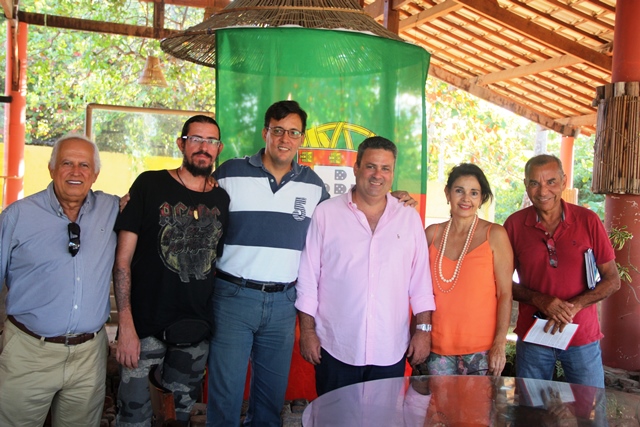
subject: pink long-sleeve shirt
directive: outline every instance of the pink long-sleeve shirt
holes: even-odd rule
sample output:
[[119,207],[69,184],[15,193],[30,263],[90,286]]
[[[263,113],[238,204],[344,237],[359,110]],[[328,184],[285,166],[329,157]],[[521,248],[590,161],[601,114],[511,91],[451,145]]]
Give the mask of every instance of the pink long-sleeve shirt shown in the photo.
[[405,207],[388,194],[386,208],[373,233],[365,216],[352,201],[352,192],[330,199],[318,205],[311,222],[302,256],[297,286],[296,308],[315,318],[317,334],[322,347],[334,357],[344,363],[356,366],[372,365],[387,366],[396,363],[405,355],[410,339],[410,309],[415,313],[435,310],[429,262],[428,249],[421,220],[415,209]]

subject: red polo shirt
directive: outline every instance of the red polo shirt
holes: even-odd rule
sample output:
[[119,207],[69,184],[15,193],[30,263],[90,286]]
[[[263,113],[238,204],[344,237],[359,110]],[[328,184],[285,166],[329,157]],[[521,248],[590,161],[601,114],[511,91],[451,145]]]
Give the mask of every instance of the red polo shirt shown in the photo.
[[[592,248],[598,265],[603,264],[615,259],[615,254],[601,220],[595,213],[585,208],[561,201],[564,217],[553,234],[558,260],[557,268],[550,266],[549,255],[546,244],[549,234],[539,222],[536,209],[532,206],[512,214],[506,221],[504,226],[509,236],[514,252],[514,261],[521,285],[533,290],[567,300],[587,290],[587,283],[584,256],[586,250]],[[593,304],[579,312],[574,318],[573,323],[580,325],[571,343],[572,346],[586,345],[602,338],[597,315],[597,305]],[[522,339],[534,321],[533,315],[538,309],[534,306],[520,302],[518,319],[515,333]]]

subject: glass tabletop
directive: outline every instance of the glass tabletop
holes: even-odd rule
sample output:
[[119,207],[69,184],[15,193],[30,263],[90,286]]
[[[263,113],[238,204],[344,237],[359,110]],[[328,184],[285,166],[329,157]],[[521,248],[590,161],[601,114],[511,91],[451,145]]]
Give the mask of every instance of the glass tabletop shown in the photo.
[[388,427],[439,426],[550,426],[638,426],[640,402],[640,396],[627,393],[568,383],[520,378],[480,376],[416,376],[395,378],[360,383],[338,389],[321,396],[310,403],[303,413],[302,421],[303,427],[380,426]]

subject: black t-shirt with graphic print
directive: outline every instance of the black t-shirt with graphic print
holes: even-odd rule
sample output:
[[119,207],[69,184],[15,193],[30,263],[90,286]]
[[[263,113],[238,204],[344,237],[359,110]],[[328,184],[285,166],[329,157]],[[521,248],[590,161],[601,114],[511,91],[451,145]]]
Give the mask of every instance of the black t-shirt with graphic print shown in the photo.
[[143,172],[130,187],[130,200],[116,221],[115,231],[126,230],[139,235],[131,267],[132,280],[131,289],[131,309],[137,333],[140,339],[157,334],[175,321],[187,318],[211,321],[211,303],[216,259],[221,253],[227,224],[230,199],[227,193],[219,187],[205,193],[187,189],[165,170]]

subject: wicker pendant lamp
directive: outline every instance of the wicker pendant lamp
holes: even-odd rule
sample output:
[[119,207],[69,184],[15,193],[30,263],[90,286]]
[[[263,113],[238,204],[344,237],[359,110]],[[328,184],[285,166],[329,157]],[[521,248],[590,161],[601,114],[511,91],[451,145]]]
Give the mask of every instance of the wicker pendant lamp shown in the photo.
[[399,41],[405,41],[378,23],[361,8],[357,0],[235,0],[226,7],[203,22],[184,31],[163,39],[160,45],[163,51],[178,58],[211,67],[216,67],[216,43],[215,36],[216,30],[234,28],[258,28],[291,27],[350,31],[364,33]]
[[154,56],[148,56],[146,60],[144,68],[138,80],[138,84],[147,86],[168,87],[168,85],[161,68],[159,58]]

